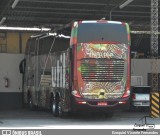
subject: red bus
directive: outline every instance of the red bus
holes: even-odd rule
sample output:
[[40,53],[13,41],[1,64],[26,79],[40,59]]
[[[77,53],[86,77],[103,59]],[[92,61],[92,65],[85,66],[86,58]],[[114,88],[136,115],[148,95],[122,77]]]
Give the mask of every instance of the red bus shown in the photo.
[[[32,36],[28,41],[26,49],[26,57],[25,59],[26,63],[24,77],[24,99],[25,103],[28,103],[30,108],[33,109],[38,106],[39,107],[50,108],[54,115],[55,116],[63,116],[70,112],[103,112],[106,116],[111,117],[116,110],[126,110],[129,106],[130,84],[130,31],[127,23],[112,21],[101,20],[99,21],[79,21],[75,22],[71,25],[56,31],[54,34],[44,34],[36,36]],[[69,35],[69,37],[65,35]]]

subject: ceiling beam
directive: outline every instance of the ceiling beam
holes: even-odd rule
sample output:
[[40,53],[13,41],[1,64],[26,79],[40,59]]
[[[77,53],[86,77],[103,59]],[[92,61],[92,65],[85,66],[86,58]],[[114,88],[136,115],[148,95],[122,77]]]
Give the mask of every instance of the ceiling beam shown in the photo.
[[[29,21],[32,25],[37,24],[35,25],[39,24],[39,22],[46,24],[46,23],[49,24],[61,24],[68,23],[72,21],[81,20],[89,20],[88,16],[84,17],[83,16],[79,17],[75,16],[73,17],[64,15],[64,17],[59,16],[57,15],[56,17],[54,16],[47,17],[49,16],[41,17],[43,16],[32,17],[28,15],[29,16],[18,16],[14,17],[12,16],[8,16],[8,17],[5,23],[5,25],[7,21],[12,22],[10,23],[14,23],[16,22],[20,24],[21,27],[24,21],[28,22]],[[132,16],[124,17],[126,16],[118,16],[115,15],[113,16],[115,20],[123,21],[126,22],[131,23],[129,22],[133,23],[130,25],[135,24],[137,24],[137,22],[132,22],[133,20],[137,20],[142,23],[148,22],[150,18],[149,17],[145,17],[139,16],[138,17]],[[92,18],[93,20],[97,20],[97,18],[95,17]]]
[[[56,4],[60,4],[75,5],[83,5],[98,6],[105,6],[106,4],[107,3],[100,3],[100,1],[96,2],[92,3],[94,2],[78,2],[72,1],[68,2],[64,1],[59,1],[51,0],[53,1],[43,0],[20,0],[24,2],[40,3],[45,3]],[[131,4],[127,6],[130,7],[137,7],[146,8],[150,8],[150,6],[144,5],[140,4],[142,5],[139,4],[135,5],[136,4]],[[110,4],[107,4],[109,6],[113,6],[117,5],[117,3],[113,4],[114,3]],[[159,5],[158,7],[160,7]]]
[[[34,19],[34,15],[36,19],[38,13],[39,15],[40,16],[45,18],[57,16],[59,17],[60,15],[62,18],[66,16],[76,17],[80,17],[87,16],[90,18],[93,17],[97,17],[99,20],[99,18],[104,16],[105,13],[82,13],[70,12],[66,12],[60,11],[62,12],[58,11],[60,12],[52,12],[36,11],[24,11],[24,10],[22,11],[14,10],[14,12],[10,11],[9,9],[8,12],[6,16],[12,16],[10,15],[14,16],[15,17],[19,15],[20,13],[20,15],[25,17],[28,16],[32,16]],[[150,14],[141,15],[136,13],[134,16],[132,12],[123,12],[125,13],[121,12],[122,13],[124,14],[115,14],[117,13],[121,13],[116,11],[113,13],[116,13],[111,16],[115,17],[120,16],[120,17],[122,16],[130,18],[131,17],[135,17],[136,19],[136,17],[140,18],[138,17],[145,18],[150,18]],[[13,13],[15,14],[13,15],[12,13]]]
[[[73,9],[67,8],[54,8],[40,7],[27,7],[19,6],[18,8],[17,6],[17,11],[24,9],[22,10],[25,11],[25,9],[27,13],[28,10],[32,11],[30,10],[35,10],[37,12],[44,12],[41,10],[46,10],[47,12],[60,11],[73,11],[73,14],[75,11],[80,12],[100,12],[98,13],[102,12],[103,13],[110,12],[110,10],[104,10],[90,9],[81,9],[77,8],[79,9],[75,8],[77,9],[71,8]],[[114,10],[116,11],[112,11],[112,13],[134,13],[138,14],[136,13],[141,14],[150,14],[150,11],[146,12],[148,11],[135,11],[121,10]]]
[[36,2],[41,3],[55,4],[63,4],[76,5],[84,5],[97,6],[102,6],[106,5],[106,3],[102,3],[98,2],[97,3],[87,2],[89,3],[85,2],[72,2],[66,1],[68,2],[64,1],[59,1],[51,0],[53,1],[43,0],[44,1],[40,0],[20,0],[26,2],[38,3]]
[[24,14],[48,14],[52,15],[57,14],[68,15],[66,14],[71,15],[89,15],[87,16],[96,15],[101,15],[105,13],[106,12],[102,13],[97,12],[93,13],[85,13],[77,12],[73,12],[69,11],[71,12],[67,11],[69,12],[59,11],[53,11],[55,12],[51,11],[53,12],[43,11],[30,11],[26,10],[25,12],[25,10],[21,11],[17,10],[14,10],[14,12],[12,10],[8,10],[8,13],[14,13],[15,14],[15,15],[20,13],[21,15]]
[[25,6],[18,6],[17,9],[18,10],[24,9],[23,10],[25,9],[30,10],[38,10],[42,11],[43,10],[47,10],[48,11],[49,9],[50,12],[55,11],[65,11],[63,10],[68,11],[80,11],[83,12],[81,11],[88,12],[106,12],[106,10],[96,9],[89,9],[75,8],[70,9],[72,8],[56,8],[52,7],[54,8],[44,7],[31,7],[27,6],[29,7]]

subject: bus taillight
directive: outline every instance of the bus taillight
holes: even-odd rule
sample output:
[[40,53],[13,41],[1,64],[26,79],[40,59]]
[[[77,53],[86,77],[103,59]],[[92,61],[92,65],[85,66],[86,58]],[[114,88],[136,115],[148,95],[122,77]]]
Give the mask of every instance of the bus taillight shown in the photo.
[[74,90],[73,92],[72,90],[72,95],[76,97],[77,98],[81,98],[82,97],[78,91]]
[[88,102],[83,101],[79,101],[76,103],[81,104],[86,104]]
[[123,98],[127,98],[130,94],[130,90],[126,90],[122,97]]

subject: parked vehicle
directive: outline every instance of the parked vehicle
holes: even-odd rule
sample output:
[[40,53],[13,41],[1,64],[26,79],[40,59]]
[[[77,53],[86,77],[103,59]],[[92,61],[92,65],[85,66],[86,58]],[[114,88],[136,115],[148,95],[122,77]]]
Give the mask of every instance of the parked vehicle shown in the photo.
[[[130,38],[129,27],[127,23],[101,20],[99,21],[83,21],[75,22],[70,26],[66,26],[58,31],[58,28],[54,34],[46,34],[37,36],[33,36],[28,40],[25,59],[26,59],[26,66],[24,76],[24,101],[29,104],[30,108],[32,109],[36,106],[47,108],[50,108],[55,116],[62,116],[69,112],[102,112],[112,117],[114,110],[123,110],[129,108],[130,82]],[[70,36],[67,38],[65,33]]]
[[131,89],[131,106],[132,108],[145,107],[149,107],[150,105],[150,97],[151,87],[149,86],[133,86]]

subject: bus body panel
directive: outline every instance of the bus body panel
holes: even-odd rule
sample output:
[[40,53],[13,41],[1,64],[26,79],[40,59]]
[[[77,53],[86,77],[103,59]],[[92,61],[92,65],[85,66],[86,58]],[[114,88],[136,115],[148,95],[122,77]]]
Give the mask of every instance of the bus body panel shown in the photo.
[[[130,76],[130,41],[129,28],[128,24],[119,22],[95,21],[82,21],[80,22],[73,22],[71,29],[71,35],[70,42],[58,37],[52,36],[41,37],[31,38],[28,42],[26,50],[26,68],[24,84],[24,102],[27,103],[29,95],[32,97],[33,103],[34,105],[46,108],[50,108],[51,103],[54,98],[58,94],[62,103],[62,109],[64,112],[73,111],[99,111],[108,112],[110,111],[127,109],[129,104]],[[110,36],[110,34],[105,29],[105,25],[109,26],[111,32],[113,28],[113,33],[118,35],[114,36]],[[96,26],[100,26],[101,30],[104,28],[103,33],[96,31]],[[87,33],[87,29],[88,28],[95,29],[90,32],[94,35],[90,35],[89,30]],[[77,91],[80,97],[76,97],[72,93]],[[96,37],[95,30],[100,37]],[[121,32],[117,31],[119,28]],[[87,28],[85,26],[87,23]]]
[[[52,37],[49,44],[47,44],[48,40],[42,39],[36,39],[38,40],[33,39],[29,40],[27,47],[36,47],[37,53],[35,54],[31,54],[33,53],[29,50],[27,54],[26,52],[26,62],[25,81],[24,86],[25,84],[24,95],[24,102],[27,103],[28,101],[28,97],[30,96],[32,97],[32,101],[34,105],[45,108],[50,108],[51,101],[57,93],[59,95],[61,99],[66,99],[62,101],[66,102],[65,103],[64,106],[64,110],[69,110],[70,106],[69,98],[70,86],[70,62],[69,58],[70,54],[69,47],[69,41],[67,41],[68,46],[67,47],[69,48],[64,48],[67,50],[63,50],[62,46],[66,47],[65,46],[66,43],[62,44],[61,39],[56,42],[57,48],[61,50],[59,51],[54,52],[54,49],[49,53],[54,37]],[[38,42],[35,41],[40,41],[40,45],[34,45]],[[46,48],[45,49],[43,48],[45,43],[46,43]],[[34,44],[30,43],[34,41]],[[62,47],[58,47],[59,45]],[[37,81],[37,86],[36,84]]]
[[[129,105],[130,80],[130,37],[129,28],[128,24],[119,22],[118,23],[120,30],[121,31],[117,32],[118,27],[114,22],[110,23],[104,22],[97,22],[95,21],[85,22],[74,22],[72,29],[71,42],[71,46],[73,47],[74,59],[74,70],[73,87],[72,91],[76,91],[82,96],[78,98],[72,96],[72,107],[74,111],[79,109],[88,111],[90,108],[92,112],[95,109],[105,110],[107,112],[109,108],[110,111],[128,109]],[[106,24],[113,29],[114,33],[116,33],[117,37],[111,36],[111,30],[109,27],[108,33],[106,38],[105,34],[105,30],[104,28]],[[104,26],[101,28],[101,32],[95,32],[97,23]],[[98,105],[101,101],[108,105]],[[110,106],[110,101],[117,103]],[[89,101],[94,101],[93,105],[87,102]],[[91,28],[91,33],[86,29]],[[119,71],[118,68],[122,68]],[[123,32],[126,34],[121,34]],[[115,37],[117,40],[115,41]]]

